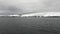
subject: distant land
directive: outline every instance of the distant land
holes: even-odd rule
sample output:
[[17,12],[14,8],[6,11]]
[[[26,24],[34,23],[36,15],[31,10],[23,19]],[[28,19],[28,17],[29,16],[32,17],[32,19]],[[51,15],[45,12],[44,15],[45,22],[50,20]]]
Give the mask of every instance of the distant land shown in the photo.
[[50,16],[60,16],[60,12],[38,12],[40,13],[36,12],[38,13],[30,13],[18,14],[11,14],[5,15],[7,14],[1,15],[0,16],[19,16],[24,17],[35,16],[45,16],[43,17]]
[[42,12],[38,13],[27,13],[21,15],[23,16],[60,16],[60,12]]

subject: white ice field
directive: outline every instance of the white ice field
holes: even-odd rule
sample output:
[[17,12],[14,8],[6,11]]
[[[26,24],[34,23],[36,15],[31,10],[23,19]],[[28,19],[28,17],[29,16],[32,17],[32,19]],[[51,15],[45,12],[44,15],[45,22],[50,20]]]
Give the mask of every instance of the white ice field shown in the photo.
[[34,13],[24,14],[18,15],[20,14],[16,15],[0,15],[1,16],[16,16],[20,17],[18,16],[23,17],[28,17],[32,16],[30,17],[35,16],[41,16],[39,17],[44,16],[44,17],[51,16],[60,16],[60,12],[42,12],[40,13]]
[[44,17],[51,16],[60,16],[60,12],[41,12],[43,13],[38,13],[26,14],[21,15],[21,17],[25,17],[34,16],[41,16],[39,17],[44,16]]

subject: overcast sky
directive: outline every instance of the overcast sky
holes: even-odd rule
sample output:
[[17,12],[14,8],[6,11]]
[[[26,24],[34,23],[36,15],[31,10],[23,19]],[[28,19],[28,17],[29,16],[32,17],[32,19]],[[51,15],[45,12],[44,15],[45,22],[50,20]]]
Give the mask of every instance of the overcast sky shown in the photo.
[[0,0],[0,14],[19,14],[31,12],[52,12],[50,11],[55,12],[59,12],[60,10],[60,0]]

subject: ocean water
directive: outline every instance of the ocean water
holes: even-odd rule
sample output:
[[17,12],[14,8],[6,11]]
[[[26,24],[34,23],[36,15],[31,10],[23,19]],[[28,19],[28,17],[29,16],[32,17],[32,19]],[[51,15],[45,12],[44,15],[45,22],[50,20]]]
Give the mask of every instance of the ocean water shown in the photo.
[[29,18],[31,17],[24,18],[26,17],[0,17],[0,34],[60,34],[60,18],[33,18],[35,17],[31,18],[33,17]]

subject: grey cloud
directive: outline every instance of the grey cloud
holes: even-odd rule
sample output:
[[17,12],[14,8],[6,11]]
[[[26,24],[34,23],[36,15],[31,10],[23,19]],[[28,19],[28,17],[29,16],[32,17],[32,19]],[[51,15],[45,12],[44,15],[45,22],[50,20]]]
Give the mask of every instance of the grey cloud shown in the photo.
[[28,0],[30,1],[26,0],[0,0],[0,14],[19,14],[31,12],[46,12],[44,11],[48,12],[53,11],[53,12],[58,11],[60,11],[60,0]]
[[44,4],[46,5],[45,8],[46,9],[48,10],[46,11],[58,12],[60,12],[60,0],[50,0]]
[[13,5],[7,6],[3,5],[1,6],[0,4],[0,14],[7,14],[5,15],[10,14],[19,14],[20,12],[20,14],[24,11],[22,9],[15,7],[17,6],[11,6]]

